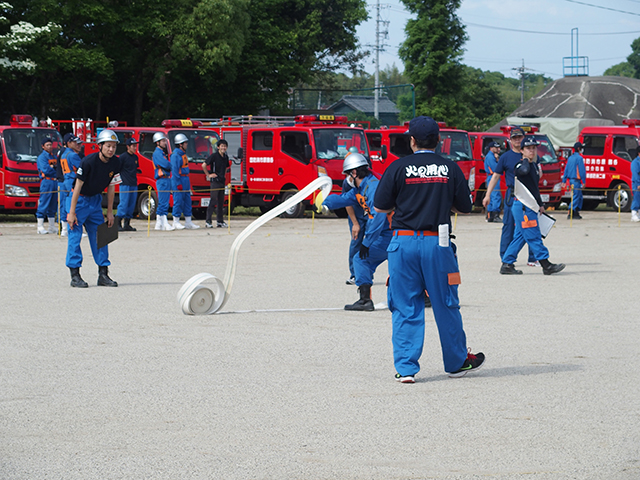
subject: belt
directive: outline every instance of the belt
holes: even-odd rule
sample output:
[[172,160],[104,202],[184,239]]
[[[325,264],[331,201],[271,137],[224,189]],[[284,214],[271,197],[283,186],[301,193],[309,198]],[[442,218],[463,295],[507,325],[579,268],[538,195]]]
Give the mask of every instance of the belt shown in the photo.
[[44,176],[44,177],[41,178],[43,179],[52,180],[57,181],[57,178]]
[[403,230],[394,230],[393,232],[393,236],[421,236],[419,235],[426,236],[438,236],[438,232],[426,231]]

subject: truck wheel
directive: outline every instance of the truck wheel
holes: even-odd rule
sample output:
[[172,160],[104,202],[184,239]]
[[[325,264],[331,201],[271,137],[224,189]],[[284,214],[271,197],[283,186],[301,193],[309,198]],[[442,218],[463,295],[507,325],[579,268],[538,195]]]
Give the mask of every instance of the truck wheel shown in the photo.
[[616,212],[619,207],[622,212],[629,212],[631,207],[631,190],[627,185],[623,183],[621,188],[618,191],[617,187],[613,190],[609,192],[609,204]]
[[[305,206],[303,202],[297,204],[284,211],[281,215],[282,218],[298,218],[303,216],[305,210]],[[282,199],[282,203],[286,202],[290,198],[294,196],[298,191],[290,191],[283,194]]]
[[137,202],[137,207],[138,217],[142,219],[146,218],[150,215],[151,219],[154,219],[156,216],[156,212],[158,204],[157,193],[152,189],[150,199],[148,192],[144,191],[139,194]]

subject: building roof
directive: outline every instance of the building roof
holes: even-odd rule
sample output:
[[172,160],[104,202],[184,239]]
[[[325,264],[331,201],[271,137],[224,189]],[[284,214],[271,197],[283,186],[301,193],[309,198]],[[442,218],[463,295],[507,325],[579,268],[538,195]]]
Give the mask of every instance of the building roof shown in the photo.
[[[345,105],[353,109],[353,110],[368,113],[374,112],[374,106],[375,96],[366,96],[344,95],[339,101],[327,108],[330,110],[334,110],[341,105]],[[392,101],[387,96],[379,96],[378,109],[379,113],[388,113],[397,114],[401,112]]]

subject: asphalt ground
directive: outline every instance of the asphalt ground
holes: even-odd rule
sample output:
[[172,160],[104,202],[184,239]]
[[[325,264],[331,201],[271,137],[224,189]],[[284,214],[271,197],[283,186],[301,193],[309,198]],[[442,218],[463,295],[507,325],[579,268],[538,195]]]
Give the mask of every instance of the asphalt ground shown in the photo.
[[[0,479],[603,479],[628,480],[640,478],[638,386],[640,369],[635,369],[640,333],[638,292],[640,226],[613,212],[595,211],[570,225],[565,212],[556,212],[557,223],[546,242],[553,261],[568,264],[559,275],[544,276],[540,268],[526,266],[526,252],[520,255],[521,276],[499,276],[498,245],[501,225],[486,223],[481,215],[459,216],[455,223],[462,279],[459,294],[469,347],[488,356],[484,368],[457,380],[445,376],[433,315],[428,310],[425,346],[416,385],[395,383],[389,311],[347,312],[341,308],[357,299],[356,287],[346,285],[348,235],[346,221],[335,218],[275,219],[250,236],[240,250],[234,288],[222,314],[186,317],[176,302],[176,294],[186,280],[201,271],[224,277],[230,245],[252,218],[231,218],[231,229],[146,233],[143,221],[133,221],[139,232],[123,233],[110,247],[111,277],[120,283],[116,289],[95,286],[98,273],[85,238],[83,242],[84,264],[81,273],[91,288],[73,290],[65,264],[66,239],[36,234],[35,223],[0,223],[0,306]],[[386,262],[376,273],[373,301],[385,301]]]

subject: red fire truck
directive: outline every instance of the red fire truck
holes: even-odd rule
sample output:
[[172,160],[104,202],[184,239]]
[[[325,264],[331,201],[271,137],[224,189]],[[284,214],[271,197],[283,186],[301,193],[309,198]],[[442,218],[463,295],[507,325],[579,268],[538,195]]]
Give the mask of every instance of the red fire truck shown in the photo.
[[475,201],[476,205],[481,205],[487,185],[486,174],[484,167],[484,159],[490,143],[494,141],[500,143],[502,153],[510,148],[508,140],[512,128],[517,127],[522,128],[527,135],[533,135],[540,144],[538,148],[538,155],[543,174],[539,184],[541,197],[546,206],[557,208],[560,204],[563,190],[561,167],[555,152],[553,144],[545,134],[539,134],[537,126],[523,125],[507,125],[501,127],[501,132],[473,132],[469,134],[473,143],[473,158],[478,160],[476,179],[478,187],[478,193]]
[[[402,157],[412,154],[410,146],[410,137],[404,133],[408,130],[409,121],[402,126],[391,126],[378,129],[368,129],[366,133],[371,153],[372,170],[377,173],[382,174],[390,163]],[[445,122],[438,122],[441,140],[436,152],[445,158],[455,161],[461,168],[468,182],[471,192],[475,197],[476,174],[477,170],[476,163],[473,158],[469,138],[469,134],[465,131],[447,127]]]
[[[132,137],[138,141],[137,152],[139,163],[137,178],[139,191],[136,210],[141,217],[145,217],[149,214],[154,218],[157,205],[157,194],[152,155],[156,147],[152,139],[156,132],[163,132],[168,140],[168,150],[169,156],[175,147],[173,140],[177,134],[182,133],[189,139],[186,153],[189,159],[190,175],[192,194],[192,207],[201,213],[207,207],[210,196],[210,184],[206,179],[202,170],[202,164],[210,154],[215,151],[215,145],[219,138],[217,133],[208,128],[204,128],[201,122],[189,120],[169,119],[163,121],[161,127],[141,127],[115,126],[109,125],[110,129],[116,133],[120,142],[116,150],[116,156],[126,152],[125,139]],[[85,155],[97,151],[96,143],[85,143]],[[94,131],[93,136],[97,135],[102,129],[84,125],[90,131]],[[152,189],[149,196],[148,187]]]
[[62,140],[59,133],[55,129],[44,127],[34,127],[32,115],[12,115],[9,125],[0,125],[1,140],[0,145],[0,213],[34,213],[37,209],[40,180],[36,164],[37,158],[42,151],[42,139],[47,136],[53,139],[54,153],[62,146]]
[[584,146],[583,156],[586,170],[583,210],[595,209],[599,203],[605,201],[609,207],[627,212],[631,206],[631,176],[630,163],[636,156],[636,150],[640,141],[640,119],[625,119],[622,126],[593,126],[583,128],[578,139]]
[[[292,117],[264,117],[248,116],[226,117],[219,119],[198,119],[208,128],[212,128],[230,144],[228,150],[232,163],[230,171],[231,206],[257,206],[265,212],[285,201],[320,175],[329,175],[333,180],[333,192],[340,192],[344,176],[342,172],[343,161],[349,151],[356,151],[368,157],[369,153],[363,128],[347,125],[347,117],[327,114],[315,114]],[[312,196],[283,213],[284,217],[293,218],[300,217],[311,204]]]

